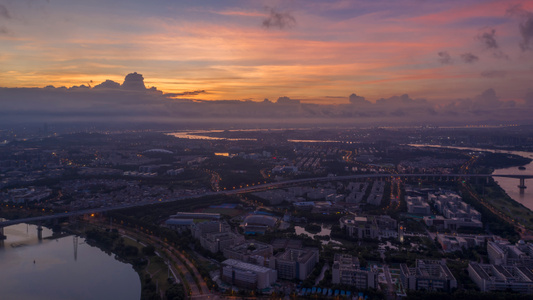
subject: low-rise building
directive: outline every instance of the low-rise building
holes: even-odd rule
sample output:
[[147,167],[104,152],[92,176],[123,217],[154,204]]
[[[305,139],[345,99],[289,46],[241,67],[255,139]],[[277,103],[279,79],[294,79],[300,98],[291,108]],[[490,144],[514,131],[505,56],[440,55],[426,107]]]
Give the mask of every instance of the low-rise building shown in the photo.
[[407,196],[406,199],[407,206],[408,210],[408,214],[409,213],[420,215],[430,215],[431,213],[430,205],[421,197],[420,196],[416,197]]
[[292,280],[295,279],[305,280],[312,271],[319,259],[319,253],[318,249],[314,248],[295,249],[289,248],[275,256],[275,263],[279,278]]
[[227,248],[244,242],[244,238],[242,235],[235,233],[231,231],[231,227],[226,223],[221,221],[210,221],[194,224],[192,228],[192,233],[193,237],[199,240],[202,247],[208,250],[213,253],[217,252],[222,251]]
[[246,234],[264,234],[267,230],[275,227],[279,219],[273,216],[254,213],[247,216],[243,221],[242,226]]
[[248,289],[262,289],[267,288],[277,281],[277,272],[272,269],[248,263],[233,259],[228,259],[222,262],[221,275],[221,279],[229,284]]
[[377,277],[377,273],[369,270],[364,270],[360,269],[359,259],[350,255],[335,254],[334,261],[332,268],[332,284],[343,284],[352,285],[359,289],[376,288],[378,282]]
[[194,224],[194,220],[192,219],[169,219],[165,221],[165,226],[173,230],[180,232],[182,232],[186,230],[191,230]]
[[509,266],[489,264],[480,264],[473,262],[471,262],[468,267],[469,276],[483,292],[499,290],[511,290],[522,293],[533,293],[533,274],[530,269],[524,266]]
[[486,240],[490,238],[490,236],[463,235],[455,235],[437,234],[437,242],[441,245],[443,250],[447,252],[461,251],[472,247],[481,246],[485,244]]
[[249,263],[269,267],[275,269],[275,261],[273,255],[273,249],[272,245],[263,243],[253,240],[246,240],[245,242],[223,250],[224,257],[230,259],[234,259]]
[[[487,251],[489,258],[490,264],[501,265],[522,265],[526,264],[533,267],[533,257],[528,253],[528,249],[532,243],[520,246],[520,244],[514,245],[506,241],[491,241],[487,243]],[[526,252],[521,251],[525,250]]]
[[406,290],[449,291],[457,287],[457,282],[450,270],[446,265],[445,260],[416,260],[416,267],[410,268],[405,264],[400,264],[401,278],[403,286]]
[[214,233],[227,232],[231,230],[231,228],[226,222],[218,221],[206,221],[208,222],[195,223],[192,229],[192,233],[194,238],[199,239],[204,235],[210,233]]
[[346,228],[347,234],[351,237],[360,239],[365,238],[371,238],[373,239],[383,237],[387,238],[392,237],[396,238],[398,234],[397,229],[397,221],[386,215],[374,216],[350,216],[342,217],[339,221],[341,229]]

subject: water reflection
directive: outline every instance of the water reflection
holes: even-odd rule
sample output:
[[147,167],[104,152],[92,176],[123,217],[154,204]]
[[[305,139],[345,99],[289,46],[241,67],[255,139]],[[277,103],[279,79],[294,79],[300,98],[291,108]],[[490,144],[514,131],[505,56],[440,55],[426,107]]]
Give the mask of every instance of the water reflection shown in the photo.
[[130,265],[119,262],[110,255],[103,252],[99,249],[86,244],[84,239],[70,236],[53,239],[51,230],[43,228],[42,233],[43,239],[39,241],[37,227],[32,225],[20,224],[4,228],[6,238],[0,251],[0,286],[2,299],[140,299],[140,281],[137,274]]
[[[513,178],[504,178],[494,177],[495,181],[500,185],[511,198],[520,203],[531,210],[533,210],[533,179],[526,180],[525,184],[530,187],[523,189],[518,188],[519,179]],[[495,170],[492,174],[499,175],[503,174],[520,175],[533,175],[533,162],[525,166],[527,168],[524,170],[520,170],[516,167],[507,168]]]
[[[321,226],[321,229],[318,233],[314,234],[307,231],[306,231],[304,227],[299,226],[295,226],[295,233],[298,235],[303,234],[308,236],[309,237],[313,238],[316,236],[330,236],[331,232],[331,227],[324,224],[315,224]],[[333,239],[329,239],[331,240],[321,240],[322,244],[327,244],[330,242],[338,244],[342,244],[341,242]]]

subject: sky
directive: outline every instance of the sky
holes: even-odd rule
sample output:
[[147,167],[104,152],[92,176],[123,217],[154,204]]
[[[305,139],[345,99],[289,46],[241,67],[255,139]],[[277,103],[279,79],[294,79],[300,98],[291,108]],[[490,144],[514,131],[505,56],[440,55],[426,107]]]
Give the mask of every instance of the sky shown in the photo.
[[533,1],[429,0],[361,1],[315,1],[311,0],[257,1],[242,0],[184,1],[163,0],[147,1],[0,0],[0,94],[0,106],[14,107],[5,96],[15,97],[15,91],[28,94],[27,88],[95,86],[107,80],[122,84],[126,75],[135,72],[142,74],[146,88],[153,87],[168,100],[232,100],[260,102],[264,100],[288,99],[303,104],[331,106],[333,110],[342,110],[343,105],[351,104],[363,107],[388,103],[396,109],[404,107],[426,107],[437,112],[464,109],[474,110],[487,104],[496,108],[530,106],[533,102]]

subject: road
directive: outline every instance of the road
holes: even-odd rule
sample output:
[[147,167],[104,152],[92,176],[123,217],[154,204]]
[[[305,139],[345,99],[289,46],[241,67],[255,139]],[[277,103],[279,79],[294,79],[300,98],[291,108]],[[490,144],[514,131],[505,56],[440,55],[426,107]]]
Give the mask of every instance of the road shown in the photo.
[[467,190],[471,197],[475,199],[486,208],[490,210],[494,214],[498,216],[505,221],[511,225],[515,227],[515,229],[520,233],[521,239],[528,240],[533,239],[533,233],[524,226],[506,214],[502,212],[493,206],[482,198],[467,184],[463,184],[463,187]]
[[389,300],[396,299],[395,290],[394,284],[393,284],[388,265],[385,264],[384,266],[384,270],[385,276],[387,282],[388,288],[388,294],[387,292],[388,297],[387,297]]
[[60,218],[64,218],[95,213],[99,213],[116,210],[154,205],[165,203],[195,199],[207,196],[220,195],[231,195],[261,191],[299,184],[317,182],[346,180],[359,179],[398,177],[422,177],[427,178],[431,177],[448,178],[478,178],[497,177],[520,178],[533,178],[533,175],[508,175],[502,174],[498,175],[486,174],[388,174],[362,174],[342,176],[333,176],[299,179],[270,183],[261,184],[235,189],[184,196],[157,202],[142,202],[105,207],[87,209],[43,216],[18,219],[0,222],[0,228],[21,223],[31,223]]
[[[209,289],[207,285],[195,266],[189,259],[178,250],[157,237],[145,234],[129,228],[115,224],[112,226],[119,228],[121,233],[129,238],[140,241],[144,244],[149,244],[156,247],[157,251],[164,254],[171,262],[171,270],[173,274],[183,274],[183,277],[180,276],[182,282],[187,282],[190,289],[190,297],[195,298],[208,299],[214,296]],[[101,226],[108,226],[102,222],[99,222]],[[186,265],[193,271],[192,275]],[[197,284],[198,281],[199,287]]]

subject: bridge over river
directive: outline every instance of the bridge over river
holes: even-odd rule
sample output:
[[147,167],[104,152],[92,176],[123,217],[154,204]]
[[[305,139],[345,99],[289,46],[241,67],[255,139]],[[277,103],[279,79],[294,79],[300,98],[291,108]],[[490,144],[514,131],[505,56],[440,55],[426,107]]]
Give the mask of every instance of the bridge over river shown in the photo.
[[7,226],[23,223],[38,223],[44,221],[78,216],[124,209],[138,207],[154,205],[165,203],[195,199],[207,196],[218,195],[231,195],[254,192],[306,183],[349,180],[368,179],[407,178],[412,178],[429,179],[445,181],[452,180],[479,179],[483,179],[487,180],[491,177],[498,177],[515,178],[519,179],[519,183],[518,187],[525,190],[525,179],[532,179],[533,175],[510,175],[502,174],[498,175],[488,174],[389,174],[363,174],[340,176],[333,176],[310,178],[297,179],[256,185],[228,190],[212,192],[208,192],[200,194],[184,196],[157,202],[143,202],[105,207],[87,209],[67,212],[35,217],[24,218],[4,221],[0,222],[0,238],[4,236],[3,228]]

